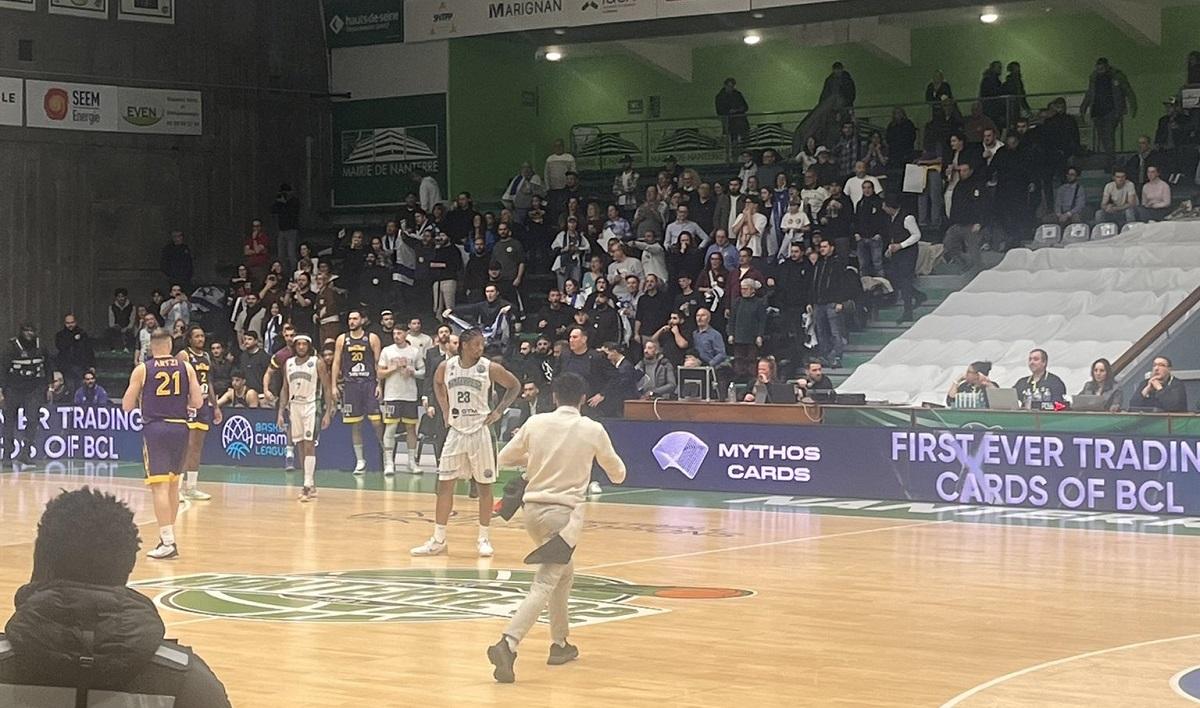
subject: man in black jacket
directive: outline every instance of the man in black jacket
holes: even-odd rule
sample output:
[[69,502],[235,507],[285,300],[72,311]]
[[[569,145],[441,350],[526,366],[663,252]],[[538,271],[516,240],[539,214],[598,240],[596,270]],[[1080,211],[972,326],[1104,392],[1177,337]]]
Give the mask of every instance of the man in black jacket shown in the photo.
[[0,638],[0,686],[19,695],[37,693],[37,705],[96,705],[96,701],[118,705],[161,705],[161,697],[172,697],[174,708],[228,708],[230,704],[224,688],[208,666],[188,648],[164,639],[165,627],[152,601],[126,586],[140,543],[132,511],[114,496],[85,488],[63,493],[49,502],[38,525],[31,582],[17,591],[14,612]]
[[1167,413],[1186,413],[1188,408],[1186,391],[1183,383],[1173,376],[1171,360],[1165,356],[1158,356],[1154,358],[1151,375],[1146,384],[1133,400],[1131,405],[1141,408],[1148,408]]
[[639,398],[638,385],[642,376],[626,355],[626,347],[621,343],[607,342],[602,347],[602,352],[612,367],[608,379],[601,392],[588,399],[587,405],[598,410],[602,417],[622,417],[624,402]]
[[169,283],[177,283],[184,286],[185,291],[190,291],[192,281],[194,273],[194,261],[189,247],[184,240],[184,233],[180,230],[172,230],[170,242],[163,247],[160,258],[160,270],[166,277]]
[[[587,385],[587,395],[589,403],[605,386],[612,370],[611,366],[600,352],[589,347],[589,338],[591,333],[587,327],[576,325],[569,330],[567,348],[562,351],[555,368],[555,376],[567,373],[574,373],[582,377]],[[588,404],[581,411],[589,417],[596,417],[598,410],[594,407]]]
[[842,355],[847,341],[843,315],[845,303],[854,299],[856,287],[853,274],[847,270],[845,259],[837,253],[835,243],[827,238],[819,242],[818,251],[820,256],[813,269],[809,308],[816,320],[818,347],[823,363],[832,368],[840,368]]
[[28,422],[24,432],[24,447],[21,457],[26,464],[32,463],[41,406],[47,402],[48,387],[51,380],[50,355],[41,343],[32,324],[24,322],[20,329],[20,334],[5,345],[0,363],[0,402],[4,409],[3,443],[0,447],[0,461],[11,455],[15,460],[17,455],[15,438],[19,411],[23,411]]
[[803,317],[811,291],[812,266],[806,257],[803,245],[799,243],[791,243],[787,258],[775,267],[767,279],[767,285],[774,290],[771,300],[773,306],[779,309],[779,319],[784,329],[786,354],[782,358],[788,359],[794,363],[798,360],[804,332]]
[[818,103],[823,103],[828,97],[837,97],[834,108],[853,108],[856,98],[856,85],[849,72],[845,70],[842,62],[833,62],[831,74],[825,79]]
[[78,388],[85,372],[95,368],[95,357],[91,341],[86,332],[79,327],[74,314],[67,314],[64,318],[64,328],[55,334],[55,344],[57,352],[56,368],[64,374],[67,386],[72,392]]
[[949,217],[949,225],[944,238],[944,257],[947,262],[959,261],[965,270],[972,271],[979,269],[981,248],[990,219],[990,200],[985,180],[976,173],[975,166],[970,163],[959,164],[960,179],[953,192]]

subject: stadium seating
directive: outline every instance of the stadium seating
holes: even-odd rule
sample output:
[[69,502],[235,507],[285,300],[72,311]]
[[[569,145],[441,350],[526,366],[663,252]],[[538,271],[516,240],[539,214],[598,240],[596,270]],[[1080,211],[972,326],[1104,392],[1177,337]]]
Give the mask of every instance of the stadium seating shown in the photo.
[[997,267],[984,272],[861,366],[839,389],[867,394],[869,399],[899,403],[944,402],[945,391],[973,360],[993,361],[992,379],[1007,387],[1027,373],[1028,350],[1039,346],[1049,351],[1050,369],[1064,380],[1072,394],[1088,379],[1091,362],[1100,356],[1115,360],[1200,284],[1200,222],[1159,222],[1100,241],[1073,244],[1064,248],[1020,249],[1010,251]]

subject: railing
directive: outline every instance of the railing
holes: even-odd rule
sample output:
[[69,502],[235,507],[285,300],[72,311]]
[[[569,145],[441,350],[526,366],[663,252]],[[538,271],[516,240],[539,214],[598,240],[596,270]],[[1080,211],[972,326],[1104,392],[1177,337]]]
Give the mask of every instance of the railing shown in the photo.
[[1200,304],[1200,287],[1198,287],[1164,316],[1160,321],[1145,334],[1131,345],[1113,364],[1113,370],[1110,375],[1115,377],[1132,364],[1144,356],[1156,343],[1169,334],[1171,328],[1182,321],[1190,312]]
[[[676,118],[655,118],[574,124],[571,130],[571,149],[581,169],[600,170],[614,168],[624,155],[631,155],[638,166],[662,165],[667,155],[674,155],[680,163],[694,165],[727,163],[737,156],[732,151],[775,149],[789,161],[802,147],[805,123],[820,107],[808,110],[748,113],[749,133],[738,146],[731,145],[725,132],[722,119],[714,115]],[[903,108],[918,127],[918,145],[923,144],[923,132],[931,110],[931,105],[924,102],[857,106],[853,108],[853,116],[863,130],[883,132],[895,107]],[[1068,113],[1075,115],[1080,124],[1081,143],[1087,150],[1096,144],[1094,131],[1087,116],[1079,115],[1084,93],[1074,92],[1026,94],[1025,98],[1034,109],[1033,122],[1038,122],[1037,107],[1060,97],[1067,100]],[[974,102],[984,100],[1004,101],[1007,116],[1019,115],[1017,95],[991,99],[969,98],[954,101],[961,113],[962,105],[968,108],[963,120],[969,117],[969,108]],[[1123,121],[1115,140],[1118,151],[1125,149]]]

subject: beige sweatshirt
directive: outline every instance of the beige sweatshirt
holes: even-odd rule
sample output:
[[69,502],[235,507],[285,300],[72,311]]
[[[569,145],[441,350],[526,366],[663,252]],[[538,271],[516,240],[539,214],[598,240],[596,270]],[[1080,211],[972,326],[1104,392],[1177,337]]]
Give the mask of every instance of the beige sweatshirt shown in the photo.
[[626,475],[625,465],[615,452],[608,434],[600,423],[582,416],[576,407],[561,406],[552,412],[535,415],[528,419],[513,438],[500,452],[498,460],[500,466],[523,467],[528,484],[523,498],[525,502],[557,504],[573,508],[585,501],[587,488],[590,481],[593,460],[597,461],[613,483],[622,483]]

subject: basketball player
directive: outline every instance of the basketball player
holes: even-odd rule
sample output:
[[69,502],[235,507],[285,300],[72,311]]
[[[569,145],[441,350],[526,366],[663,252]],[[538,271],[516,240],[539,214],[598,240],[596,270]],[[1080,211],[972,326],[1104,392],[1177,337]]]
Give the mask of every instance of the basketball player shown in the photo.
[[299,333],[293,340],[293,355],[284,363],[284,374],[280,394],[277,424],[280,429],[284,429],[285,410],[290,420],[289,437],[295,447],[303,469],[304,481],[299,497],[300,502],[309,502],[316,498],[315,474],[316,462],[316,443],[318,432],[316,427],[318,395],[323,392],[324,402],[324,413],[321,419],[321,431],[329,427],[335,407],[335,399],[329,371],[321,358],[313,355],[311,337]]
[[377,373],[383,382],[383,408],[385,428],[384,439],[384,474],[390,476],[394,474],[398,426],[404,424],[409,470],[413,475],[422,473],[417,461],[417,446],[418,400],[417,379],[425,376],[425,362],[422,350],[407,341],[408,332],[407,328],[396,326],[392,331],[393,343],[382,350]]
[[368,420],[381,447],[383,430],[379,404],[380,387],[378,382],[376,365],[381,355],[381,344],[377,335],[364,331],[364,318],[359,310],[351,310],[347,319],[349,331],[338,336],[335,342],[334,372],[340,379],[343,422],[351,427],[353,449],[356,457],[356,465],[353,471],[356,475],[365,474],[366,462],[361,428],[364,418]]
[[189,436],[184,465],[186,472],[181,498],[195,501],[206,501],[211,499],[211,495],[198,489],[198,474],[205,436],[212,425],[220,425],[223,418],[210,378],[212,370],[212,361],[206,347],[206,334],[202,326],[193,325],[188,328],[186,338],[187,345],[178,354],[179,359],[190,364],[196,374],[204,403],[188,421]]
[[189,436],[187,424],[190,412],[201,408],[204,396],[195,371],[190,364],[171,355],[172,338],[170,332],[160,327],[151,332],[149,346],[150,357],[133,369],[122,403],[124,412],[131,412],[140,406],[143,422],[144,458],[147,485],[151,488],[156,519],[159,527],[160,543],[146,555],[153,559],[169,559],[179,557],[174,528],[179,502],[179,480]]
[[[553,412],[534,415],[527,420],[500,453],[499,463],[525,468],[524,515],[527,532],[537,544],[544,544],[535,554],[549,547],[550,540],[573,550],[582,526],[582,504],[585,500],[594,461],[598,462],[612,481],[618,484],[625,480],[626,468],[614,449],[607,433],[601,424],[580,414],[588,396],[588,384],[578,374],[566,373],[555,376],[553,394],[557,407]],[[568,601],[573,579],[573,564],[568,553],[563,557],[540,562],[528,594],[519,606],[499,642],[488,648],[487,655],[494,667],[494,679],[505,684],[515,681],[513,670],[518,645],[548,605],[552,643],[547,664],[560,666],[578,657],[578,649],[567,642],[569,622]]]
[[[434,532],[427,542],[411,550],[412,556],[432,556],[447,553],[446,526],[453,507],[455,486],[458,480],[476,480],[479,488],[479,524],[477,547],[479,557],[492,557],[493,551],[489,536],[489,527],[493,504],[492,485],[497,476],[495,448],[490,428],[513,403],[520,391],[520,382],[503,367],[483,357],[484,337],[478,329],[470,329],[460,335],[459,354],[440,364],[435,372],[434,389],[440,408],[446,415],[448,430],[440,461]],[[489,395],[493,382],[504,388],[506,392],[495,410],[488,409]]]

